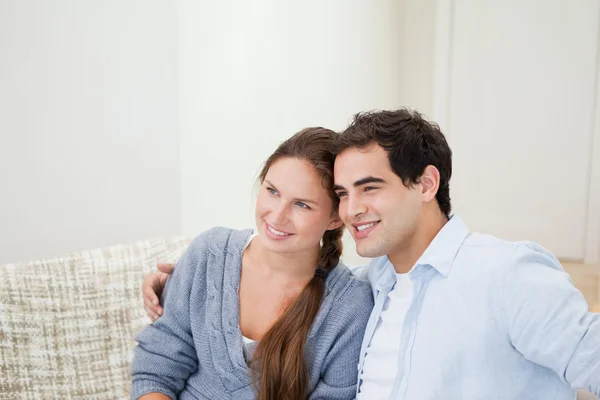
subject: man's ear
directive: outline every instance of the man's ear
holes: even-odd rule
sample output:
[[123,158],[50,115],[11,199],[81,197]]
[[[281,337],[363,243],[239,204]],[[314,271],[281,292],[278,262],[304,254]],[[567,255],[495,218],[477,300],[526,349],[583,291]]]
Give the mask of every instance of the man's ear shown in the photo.
[[434,165],[429,165],[424,169],[423,173],[419,179],[419,183],[421,188],[421,193],[423,197],[423,201],[428,202],[434,199],[438,191],[440,183],[440,175],[438,170]]

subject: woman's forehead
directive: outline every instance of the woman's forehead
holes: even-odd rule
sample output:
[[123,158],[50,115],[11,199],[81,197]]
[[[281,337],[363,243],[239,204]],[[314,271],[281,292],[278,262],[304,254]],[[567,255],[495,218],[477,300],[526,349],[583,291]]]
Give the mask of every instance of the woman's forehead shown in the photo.
[[323,185],[323,178],[319,175],[317,171],[308,161],[295,158],[282,158],[271,165],[265,177],[265,181],[269,181],[281,192],[290,197],[318,197],[324,194],[327,195],[327,191]]

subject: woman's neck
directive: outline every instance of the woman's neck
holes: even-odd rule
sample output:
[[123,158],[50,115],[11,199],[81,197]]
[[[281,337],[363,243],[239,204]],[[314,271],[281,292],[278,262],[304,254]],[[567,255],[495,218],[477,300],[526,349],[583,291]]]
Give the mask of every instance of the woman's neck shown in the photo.
[[297,283],[301,282],[305,284],[313,278],[320,249],[317,247],[306,251],[295,253],[276,253],[269,250],[262,244],[260,236],[256,240],[252,240],[246,251],[255,272],[261,274],[267,279],[274,279],[282,282]]

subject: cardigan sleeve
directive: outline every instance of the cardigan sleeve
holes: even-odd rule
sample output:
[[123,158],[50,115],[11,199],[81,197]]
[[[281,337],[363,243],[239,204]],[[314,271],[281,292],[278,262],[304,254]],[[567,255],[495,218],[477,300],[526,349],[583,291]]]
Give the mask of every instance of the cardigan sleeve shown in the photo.
[[194,239],[176,266],[172,275],[168,280],[163,300],[164,315],[136,336],[137,346],[134,351],[134,356],[132,364],[132,382],[131,399],[137,399],[145,394],[157,392],[162,393],[173,399],[182,391],[188,378],[197,370],[198,360],[193,340],[190,322],[190,297],[196,274],[206,262],[206,253],[208,249],[209,231]]

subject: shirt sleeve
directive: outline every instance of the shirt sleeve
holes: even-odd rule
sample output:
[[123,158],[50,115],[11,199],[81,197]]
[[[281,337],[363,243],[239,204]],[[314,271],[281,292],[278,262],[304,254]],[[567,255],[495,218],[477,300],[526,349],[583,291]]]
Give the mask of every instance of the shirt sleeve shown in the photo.
[[177,264],[171,277],[168,279],[163,298],[164,314],[155,322],[147,327],[137,335],[136,340],[138,344],[135,349],[132,365],[132,384],[131,399],[137,399],[146,394],[156,392],[162,393],[173,399],[182,391],[188,378],[197,370],[198,360],[193,340],[190,324],[190,297],[195,274],[198,265],[203,257],[208,237],[203,234],[193,241]]
[[512,345],[530,361],[551,369],[574,389],[585,389],[600,397],[600,314],[588,313],[588,306],[583,296],[573,285],[568,275],[554,256],[543,249],[521,244],[516,250],[515,256],[507,265],[503,279],[503,301],[508,332]]

